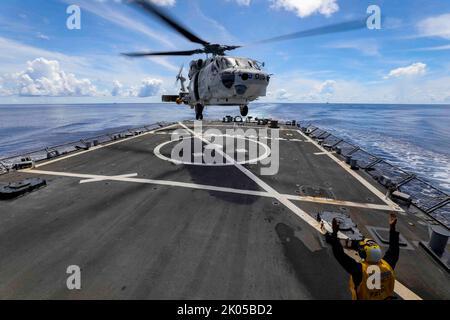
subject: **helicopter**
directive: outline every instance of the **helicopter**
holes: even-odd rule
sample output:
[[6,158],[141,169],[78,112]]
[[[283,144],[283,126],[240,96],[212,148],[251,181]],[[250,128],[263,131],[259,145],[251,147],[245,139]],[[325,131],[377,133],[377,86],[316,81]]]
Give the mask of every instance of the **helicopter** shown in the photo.
[[[179,51],[143,52],[122,53],[128,57],[175,56],[188,56],[202,54],[206,55],[205,59],[198,59],[190,61],[188,74],[189,82],[187,88],[182,66],[176,78],[176,83],[180,83],[180,92],[176,95],[162,95],[162,101],[188,105],[195,110],[196,120],[203,120],[204,106],[215,105],[239,106],[241,116],[246,117],[249,111],[248,104],[266,95],[268,86],[272,75],[264,71],[265,64],[251,58],[227,56],[226,52],[242,48],[242,45],[224,45],[211,43],[202,39],[189,30],[175,19],[154,4],[147,0],[127,0],[129,4],[154,16],[161,22],[191,42],[201,45],[201,49]],[[271,38],[251,43],[247,46],[258,45],[275,42],[360,29],[367,27],[365,18],[320,27]]]

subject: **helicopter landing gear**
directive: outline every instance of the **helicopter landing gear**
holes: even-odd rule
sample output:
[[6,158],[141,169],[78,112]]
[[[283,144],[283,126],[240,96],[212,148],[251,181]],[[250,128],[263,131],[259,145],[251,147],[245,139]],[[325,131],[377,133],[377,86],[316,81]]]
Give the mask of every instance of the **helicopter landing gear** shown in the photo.
[[204,106],[202,104],[198,104],[195,106],[196,120],[203,120],[203,114]]
[[240,110],[241,116],[246,117],[248,114],[248,106],[246,105],[242,105],[244,106],[240,106]]

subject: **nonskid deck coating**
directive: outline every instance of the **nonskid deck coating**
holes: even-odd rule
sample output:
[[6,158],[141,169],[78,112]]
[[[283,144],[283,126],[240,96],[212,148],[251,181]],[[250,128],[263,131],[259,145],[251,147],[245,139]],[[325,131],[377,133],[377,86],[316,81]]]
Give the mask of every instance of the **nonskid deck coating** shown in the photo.
[[[280,131],[280,172],[275,176],[259,176],[259,166],[245,165],[246,169],[259,179],[257,183],[235,166],[216,168],[176,165],[158,158],[153,153],[154,147],[170,139],[171,127],[158,133],[148,134],[48,164],[27,172],[13,173],[0,177],[0,181],[10,181],[39,175],[49,182],[47,187],[19,199],[0,203],[0,298],[77,298],[176,299],[180,298],[217,299],[348,299],[348,277],[334,259],[330,248],[324,243],[322,235],[308,223],[279,201],[260,185],[267,185],[301,211],[313,218],[320,210],[347,210],[363,232],[368,235],[368,227],[387,227],[387,214],[391,207],[299,132],[289,127]],[[427,229],[413,215],[400,215],[398,227],[413,248],[402,250],[396,272],[398,280],[421,298],[449,299],[450,278],[416,243],[421,240],[428,241]],[[334,192],[336,203],[303,199],[295,192],[301,185],[325,186]],[[66,267],[73,264],[82,267],[82,291],[69,291],[66,287]],[[221,124],[215,127],[222,130],[228,128]],[[341,201],[347,201],[349,205],[342,205]]]

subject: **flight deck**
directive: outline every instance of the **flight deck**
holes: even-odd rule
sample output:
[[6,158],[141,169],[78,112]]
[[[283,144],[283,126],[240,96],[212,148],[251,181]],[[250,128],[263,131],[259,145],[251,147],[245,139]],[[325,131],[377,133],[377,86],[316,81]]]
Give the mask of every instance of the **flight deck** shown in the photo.
[[[316,218],[318,213],[328,211],[343,212],[349,215],[364,235],[378,240],[384,250],[388,248],[381,237],[387,230],[389,213],[395,211],[398,215],[397,228],[401,235],[400,258],[395,270],[397,280],[395,292],[399,299],[450,299],[450,274],[419,245],[430,240],[429,225],[434,223],[422,215],[412,213],[386,196],[387,189],[378,183],[364,170],[352,170],[342,157],[320,144],[296,126],[280,124],[276,138],[266,137],[270,147],[275,140],[279,145],[279,169],[275,175],[261,175],[261,163],[231,161],[225,165],[187,164],[169,160],[176,141],[171,141],[175,130],[181,130],[193,140],[201,140],[204,149],[210,143],[193,128],[193,121],[160,125],[147,131],[106,142],[58,155],[51,159],[36,162],[33,168],[23,169],[0,175],[0,184],[35,178],[46,179],[46,186],[16,199],[0,201],[0,298],[5,299],[351,299],[347,284],[349,277],[335,259]],[[203,130],[213,128],[225,134],[227,129],[262,128],[255,123],[231,123],[203,121]],[[71,264],[81,267],[82,289],[68,291],[66,270]],[[246,154],[250,150],[237,150]]]

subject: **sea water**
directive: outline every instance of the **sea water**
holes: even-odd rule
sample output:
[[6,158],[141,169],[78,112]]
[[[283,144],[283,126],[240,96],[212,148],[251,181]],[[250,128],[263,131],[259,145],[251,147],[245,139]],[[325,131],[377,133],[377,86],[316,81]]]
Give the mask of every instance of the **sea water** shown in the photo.
[[[450,105],[372,105],[350,104],[261,104],[251,104],[249,116],[272,118],[280,120],[294,120],[313,123],[332,132],[336,135],[354,143],[371,153],[386,159],[390,162],[406,170],[417,174],[445,191],[450,192]],[[105,133],[162,121],[174,121],[194,118],[194,111],[188,107],[169,104],[80,104],[78,105],[0,105],[0,158],[40,149]],[[207,107],[204,113],[205,119],[221,119],[226,115],[238,115],[239,111],[237,107]]]

